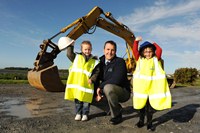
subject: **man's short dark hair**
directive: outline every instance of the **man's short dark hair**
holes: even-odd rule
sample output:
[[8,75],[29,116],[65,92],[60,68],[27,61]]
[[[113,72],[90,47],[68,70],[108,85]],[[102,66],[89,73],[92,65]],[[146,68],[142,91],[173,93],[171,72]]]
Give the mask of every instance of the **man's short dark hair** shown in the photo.
[[117,46],[115,42],[111,40],[107,41],[106,41],[104,45],[104,50],[107,43],[109,43],[115,47],[115,52],[117,50]]

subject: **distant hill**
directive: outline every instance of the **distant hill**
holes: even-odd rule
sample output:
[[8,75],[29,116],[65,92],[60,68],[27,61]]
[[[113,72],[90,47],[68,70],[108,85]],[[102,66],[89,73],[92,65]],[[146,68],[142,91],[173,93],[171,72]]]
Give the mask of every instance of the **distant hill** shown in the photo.
[[10,70],[32,70],[30,68],[26,67],[7,67],[3,69]]

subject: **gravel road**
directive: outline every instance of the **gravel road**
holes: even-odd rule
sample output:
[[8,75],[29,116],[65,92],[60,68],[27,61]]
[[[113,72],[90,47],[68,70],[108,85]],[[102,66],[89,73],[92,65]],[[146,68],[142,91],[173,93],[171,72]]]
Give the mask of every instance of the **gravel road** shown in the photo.
[[[102,110],[94,106],[91,106],[90,117],[89,121],[85,122],[78,121],[74,121],[74,103],[70,101],[65,101],[63,98],[65,93],[56,93],[46,92],[35,89],[28,84],[20,85],[10,84],[8,85],[0,84],[0,133],[28,133],[26,132],[34,133],[87,133],[91,132],[102,133],[141,133],[151,132],[146,130],[146,126],[140,129],[134,126],[138,119],[138,112],[132,108],[132,98],[127,102],[122,104],[123,108],[123,122],[117,125],[112,125],[108,123],[110,116],[106,115]],[[153,132],[162,133],[200,133],[200,87],[180,87],[178,88],[170,89],[173,97],[173,106],[170,110],[159,111],[154,114],[153,123],[156,130]]]

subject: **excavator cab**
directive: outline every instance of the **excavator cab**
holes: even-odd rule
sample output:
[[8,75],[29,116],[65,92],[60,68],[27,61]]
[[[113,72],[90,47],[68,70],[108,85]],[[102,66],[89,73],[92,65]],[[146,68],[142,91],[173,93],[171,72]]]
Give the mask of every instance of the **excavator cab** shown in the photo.
[[[88,30],[95,29],[97,28],[95,27],[99,27],[115,35],[120,37],[125,40],[127,48],[128,55],[128,59],[126,59],[127,68],[130,73],[133,71],[134,67],[134,62],[133,53],[131,57],[131,55],[130,50],[132,53],[132,46],[133,42],[135,39],[135,37],[132,31],[130,31],[128,27],[114,19],[111,13],[110,12],[104,13],[102,9],[96,6],[85,16],[76,20],[72,23],[65,27],[58,33],[49,39],[43,41],[43,42],[40,46],[40,51],[37,56],[34,63],[34,68],[28,72],[28,80],[31,86],[32,86],[40,90],[54,92],[61,92],[65,90],[65,86],[61,81],[59,75],[57,66],[55,66],[53,61],[61,51],[58,46],[54,42],[53,44],[52,39],[65,32],[72,28],[72,29],[66,36],[74,40],[78,39],[81,35],[86,34],[91,34]],[[46,52],[48,48],[52,48],[50,52]],[[104,14],[104,17],[100,16]]]

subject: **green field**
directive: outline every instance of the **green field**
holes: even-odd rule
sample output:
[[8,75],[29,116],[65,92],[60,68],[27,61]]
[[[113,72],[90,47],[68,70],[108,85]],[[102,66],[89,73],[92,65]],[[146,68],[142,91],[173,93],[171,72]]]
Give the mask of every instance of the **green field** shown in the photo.
[[194,83],[190,84],[181,84],[179,83],[175,85],[177,86],[200,86],[200,78],[197,78],[197,79]]
[[[28,69],[26,70],[19,70],[13,69],[15,70],[5,69],[0,69],[0,84],[28,84],[27,74],[29,70]],[[67,83],[66,82],[68,75],[68,70],[59,70],[59,75],[63,83]]]
[[[4,69],[0,69],[0,84],[28,84],[27,76],[28,70],[29,69],[25,70],[12,70]],[[59,70],[59,74],[61,79],[64,84],[65,84],[68,76],[68,70]],[[200,86],[200,78],[198,78],[192,85],[190,84],[176,84],[176,86]]]

